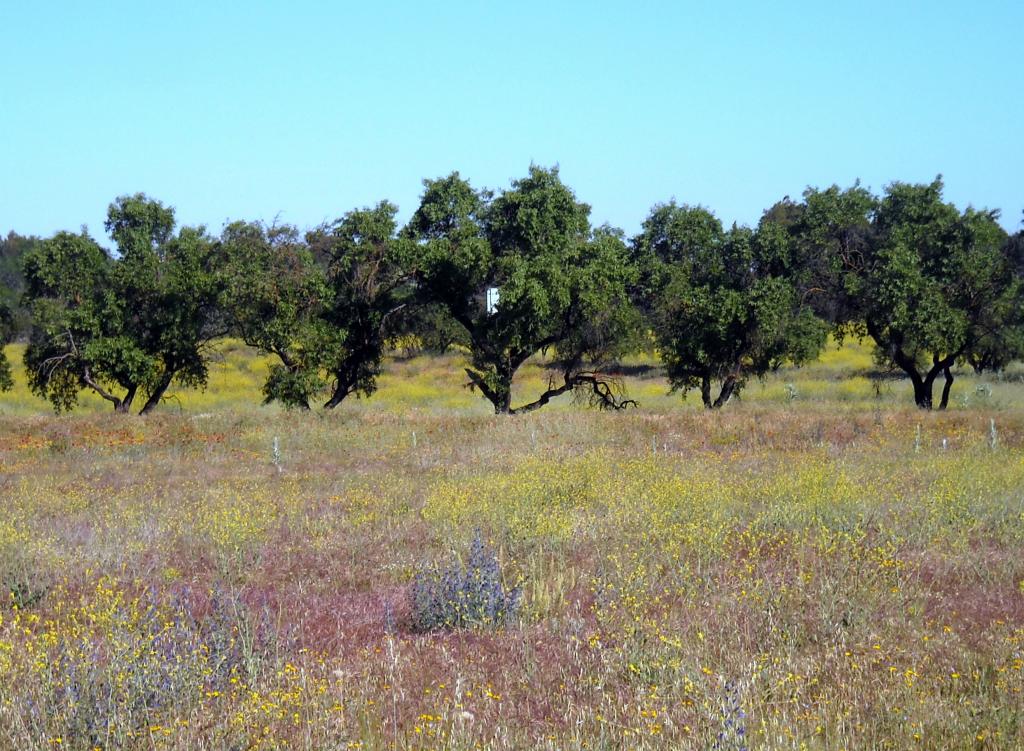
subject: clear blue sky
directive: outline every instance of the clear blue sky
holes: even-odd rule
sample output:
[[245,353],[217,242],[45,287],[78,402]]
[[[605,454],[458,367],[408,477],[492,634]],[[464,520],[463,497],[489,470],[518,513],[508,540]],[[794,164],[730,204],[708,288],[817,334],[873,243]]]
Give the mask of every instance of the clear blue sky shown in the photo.
[[399,204],[403,220],[415,209],[423,179],[458,170],[476,185],[500,188],[535,164],[560,164],[563,178],[593,209],[593,219],[635,232],[653,204],[670,198],[711,207],[725,222],[753,223],[765,207],[787,194],[797,198],[807,185],[849,184],[856,178],[877,191],[892,180],[927,181],[942,172],[950,201],[1002,209],[1004,226],[1018,228],[1024,203],[1024,65],[1021,54],[1024,2],[683,2],[301,2],[0,2],[0,229],[45,235],[85,224],[100,237],[106,206],[117,195],[141,190],[177,208],[179,222],[219,229],[227,219],[279,219],[306,227],[385,197]]

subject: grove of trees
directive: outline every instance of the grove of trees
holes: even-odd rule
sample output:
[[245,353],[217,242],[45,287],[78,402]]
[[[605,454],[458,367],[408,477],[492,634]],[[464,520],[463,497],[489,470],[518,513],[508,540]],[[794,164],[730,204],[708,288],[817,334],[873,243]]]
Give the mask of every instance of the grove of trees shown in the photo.
[[[398,223],[398,207],[387,201],[349,212],[306,233],[292,226],[240,221],[228,223],[217,237],[202,227],[176,227],[174,210],[143,194],[118,197],[109,207],[105,228],[114,244],[108,251],[84,230],[41,239],[10,234],[0,242],[0,344],[27,339],[24,363],[30,389],[60,411],[72,409],[85,389],[97,393],[119,412],[155,410],[174,385],[205,386],[213,344],[230,335],[274,358],[263,387],[264,398],[291,407],[333,409],[351,395],[371,396],[387,349],[404,344],[441,351],[457,345],[467,352],[466,383],[489,401],[497,415],[531,411],[570,391],[599,408],[619,409],[633,404],[610,374],[623,355],[656,346],[673,391],[699,390],[705,408],[720,409],[748,383],[787,363],[799,366],[816,358],[831,335],[870,340],[879,366],[903,373],[913,384],[915,404],[923,410],[948,406],[956,365],[992,372],[1024,357],[1024,232],[1006,233],[995,210],[959,209],[944,200],[941,177],[928,184],[892,183],[878,197],[860,185],[806,190],[801,201],[785,199],[766,209],[756,227],[724,226],[709,209],[669,202],[655,206],[633,239],[613,227],[591,225],[590,210],[561,179],[557,168],[531,167],[526,175],[497,192],[474,187],[457,173],[425,181],[420,203],[405,226]],[[546,389],[514,405],[512,383],[522,364],[539,353],[548,355],[549,379]],[[12,369],[0,346],[0,390],[12,387]]]

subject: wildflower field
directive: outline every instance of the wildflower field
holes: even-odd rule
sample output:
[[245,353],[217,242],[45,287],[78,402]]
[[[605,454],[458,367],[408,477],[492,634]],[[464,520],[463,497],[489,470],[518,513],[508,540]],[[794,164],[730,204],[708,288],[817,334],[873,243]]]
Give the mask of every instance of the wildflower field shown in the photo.
[[[783,369],[715,414],[667,393],[663,374],[649,357],[625,363],[620,378],[640,408],[611,414],[589,410],[567,396],[528,416],[494,417],[486,402],[464,388],[459,356],[391,358],[373,399],[346,402],[335,412],[289,412],[258,405],[266,362],[230,343],[215,362],[206,392],[181,392],[148,418],[116,416],[89,400],[74,415],[54,416],[18,382],[0,401],[0,747],[14,749],[1018,749],[1024,747],[1024,375],[1019,367],[997,377],[959,373],[948,411],[927,413],[914,409],[909,384],[873,375],[867,350],[850,344],[802,370]],[[446,621],[420,613],[424,577],[459,570],[465,587],[476,558],[502,594],[497,611]],[[526,396],[546,383],[543,363],[532,363],[517,385]],[[20,378],[20,349],[8,348]]]

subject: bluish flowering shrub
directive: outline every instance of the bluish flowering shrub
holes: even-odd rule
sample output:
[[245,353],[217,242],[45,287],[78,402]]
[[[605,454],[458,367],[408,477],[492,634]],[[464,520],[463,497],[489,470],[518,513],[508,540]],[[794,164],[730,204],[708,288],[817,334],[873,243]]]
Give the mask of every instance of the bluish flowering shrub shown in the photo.
[[520,585],[507,590],[503,584],[497,556],[477,530],[464,564],[456,558],[445,566],[435,564],[419,572],[416,576],[411,589],[413,629],[420,632],[468,627],[493,627],[507,624],[515,618],[521,601],[522,590]]

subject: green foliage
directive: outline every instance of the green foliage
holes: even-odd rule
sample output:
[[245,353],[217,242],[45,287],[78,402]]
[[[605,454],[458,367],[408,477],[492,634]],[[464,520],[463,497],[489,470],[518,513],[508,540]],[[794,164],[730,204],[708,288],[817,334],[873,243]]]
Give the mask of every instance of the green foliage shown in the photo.
[[329,333],[320,317],[329,299],[326,276],[295,228],[288,226],[266,226],[259,223],[236,222],[226,226],[221,237],[223,289],[221,302],[231,322],[232,331],[249,345],[276,356],[279,362],[273,365],[263,388],[265,402],[277,400],[286,406],[308,408],[310,401],[326,389],[327,384],[321,373],[321,361]]
[[106,310],[112,306],[109,294],[113,260],[91,237],[62,232],[45,241],[25,258],[26,298],[31,304],[33,323],[29,345],[25,354],[25,363],[29,384],[34,393],[49,400],[58,412],[69,410],[76,404],[79,391],[90,383],[135,382],[137,374],[124,372],[109,361],[100,361],[95,355],[104,337],[112,328]]
[[[555,396],[580,387],[589,388],[600,406],[621,405],[608,382],[597,372],[601,364],[618,355],[637,323],[625,290],[636,279],[620,234],[607,228],[591,231],[588,205],[578,202],[571,190],[560,181],[557,168],[545,169],[533,166],[527,177],[513,182],[512,187],[495,198],[489,191],[476,191],[456,173],[440,179],[426,181],[421,203],[405,233],[417,241],[414,265],[421,299],[441,305],[465,331],[469,341],[472,367],[466,369],[471,382],[493,405],[497,414],[540,408]],[[554,350],[562,384],[549,383],[549,388],[534,401],[513,410],[511,389],[514,373],[533,353]],[[487,291],[493,288],[499,293],[496,308],[488,310]]]
[[5,391],[13,388],[13,379],[10,364],[4,352],[4,347],[10,340],[13,327],[13,316],[9,308],[4,304],[0,302],[0,391]]
[[4,238],[0,237],[0,308],[5,307],[10,311],[11,319],[8,324],[9,329],[8,334],[11,338],[27,335],[31,325],[31,318],[29,310],[23,306],[21,300],[25,286],[23,266],[25,256],[40,242],[39,238],[22,236],[12,231]]
[[[623,355],[657,340],[673,391],[699,389],[705,406],[720,407],[753,377],[762,377],[785,362],[801,364],[817,357],[830,326],[835,337],[871,338],[876,364],[908,374],[919,406],[930,409],[935,379],[945,379],[938,407],[946,407],[956,364],[994,372],[1024,356],[1024,233],[1008,236],[994,211],[959,209],[943,201],[941,178],[927,185],[893,183],[880,198],[858,185],[807,190],[799,203],[786,198],[766,210],[757,228],[725,227],[709,210],[668,203],[655,206],[628,248],[620,230],[590,225],[590,209],[562,182],[557,169],[531,166],[528,174],[498,193],[475,189],[457,173],[425,182],[420,205],[403,231],[396,224],[397,207],[387,201],[353,211],[302,236],[296,228],[235,221],[215,241],[201,228],[175,228],[174,210],[141,194],[115,199],[104,225],[116,247],[109,252],[88,235],[63,232],[43,241],[10,233],[0,241],[0,345],[29,335],[24,360],[31,390],[61,411],[73,409],[82,390],[91,390],[125,413],[142,397],[144,414],[159,404],[172,384],[205,386],[209,344],[229,331],[274,359],[263,387],[264,400],[307,409],[318,398],[330,409],[349,396],[374,394],[387,347],[442,352],[456,344],[469,351],[468,383],[503,414],[537,409],[563,393],[585,394],[596,406],[618,408],[630,403],[605,373]],[[538,353],[547,356],[547,387],[532,401],[512,407],[512,382],[523,363]],[[0,349],[0,390],[12,387],[11,368]]]
[[[966,355],[966,359],[977,373],[988,371],[1001,371],[1014,361],[1024,359],[1024,293],[1015,310],[1008,311],[997,309],[991,319],[984,324],[988,334]],[[1006,239],[1004,250],[1004,260],[1012,274],[1019,280],[1024,279],[1024,231],[1020,231]]]
[[227,227],[222,236],[224,291],[222,302],[232,322],[232,328],[245,342],[277,357],[264,386],[265,401],[279,401],[286,406],[308,408],[313,399],[329,391],[325,407],[333,408],[352,393],[369,396],[375,390],[389,330],[388,320],[405,306],[408,295],[405,266],[409,241],[398,238],[394,205],[383,201],[375,207],[353,211],[301,238],[293,227],[269,227],[238,222]]
[[[808,215],[815,206],[830,220],[808,219],[803,228],[803,239],[830,260],[831,288],[844,292],[836,321],[855,334],[870,336],[876,346],[876,360],[884,366],[900,368],[912,379],[917,406],[929,409],[933,406],[933,384],[940,374],[945,382],[939,408],[946,407],[953,378],[950,368],[956,363],[972,362],[977,367],[1001,367],[1020,352],[1024,280],[1012,241],[998,223],[998,211],[960,210],[942,199],[943,183],[939,177],[929,184],[892,183],[880,200],[868,200],[863,191],[854,188],[860,199],[853,210],[844,210],[842,200],[854,191],[807,192]],[[828,243],[830,237],[848,241]]]
[[[648,312],[674,391],[700,388],[704,407],[720,407],[742,388],[749,375],[760,377],[788,360],[800,364],[816,357],[826,339],[827,327],[804,302],[795,282],[793,254],[784,227],[768,218],[756,230],[734,227],[727,232],[707,209],[669,204],[655,206],[634,243],[633,254],[643,269],[638,294],[641,307]],[[711,385],[714,380],[722,383],[718,397],[712,400]]]
[[454,347],[469,348],[469,339],[465,329],[455,321],[443,306],[435,303],[409,305],[390,318],[386,324],[387,336],[391,346],[402,351],[408,356],[423,352],[435,355],[445,354]]
[[309,234],[306,239],[315,253],[325,265],[329,300],[321,316],[330,330],[322,364],[331,380],[331,396],[325,404],[325,408],[334,408],[351,394],[370,396],[375,390],[388,335],[388,321],[408,305],[410,293],[407,283],[412,244],[409,239],[398,236],[396,220],[397,206],[382,200],[377,206],[353,211]]
[[137,395],[145,396],[143,414],[157,407],[173,380],[192,387],[204,385],[207,375],[206,346],[225,331],[217,311],[218,284],[212,243],[202,229],[182,228],[175,236],[173,210],[140,194],[119,198],[109,207],[106,227],[117,244],[118,254],[115,259],[86,234],[59,233],[30,252],[25,260],[26,296],[33,311],[33,326],[25,359],[31,388],[60,411],[73,408],[82,389],[89,388],[112,403],[116,411],[129,412]]
[[766,211],[760,226],[769,223],[785,231],[789,247],[787,271],[804,298],[818,315],[837,328],[836,332],[841,338],[845,325],[858,318],[859,287],[851,277],[843,273],[845,269],[857,268],[864,263],[872,231],[870,219],[878,200],[858,183],[843,191],[834,185],[826,190],[808,189],[804,194],[804,202],[796,203],[786,198]]

